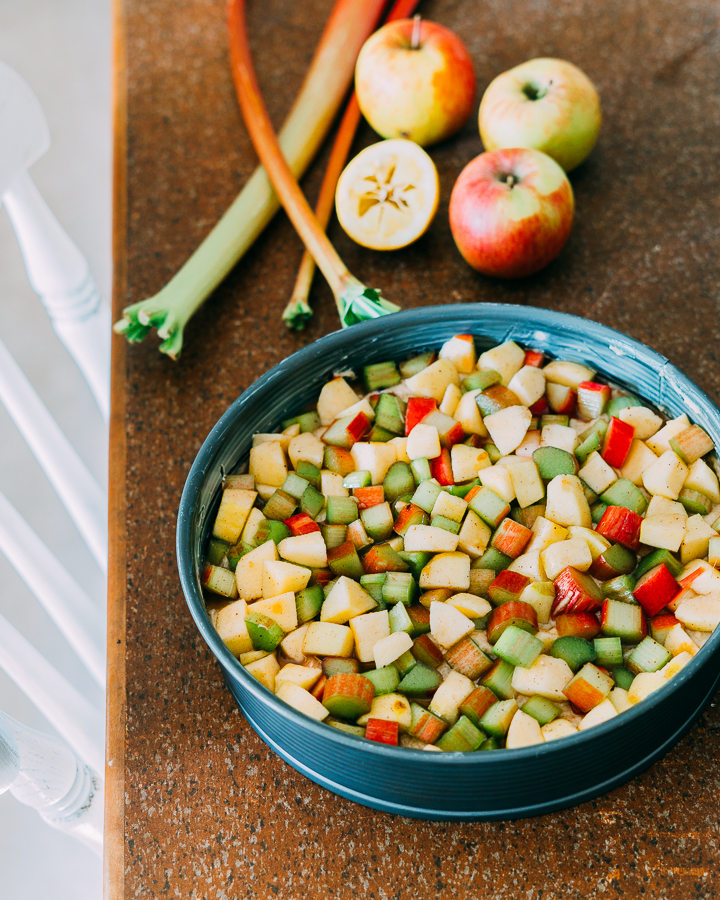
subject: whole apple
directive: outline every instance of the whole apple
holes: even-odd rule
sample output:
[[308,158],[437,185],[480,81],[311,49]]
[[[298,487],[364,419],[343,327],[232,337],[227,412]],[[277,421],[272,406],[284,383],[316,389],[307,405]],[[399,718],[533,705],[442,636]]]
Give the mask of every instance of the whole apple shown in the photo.
[[518,278],[535,273],[557,256],[569,236],[574,216],[574,198],[570,183],[563,169],[546,154],[532,149],[514,148],[482,153],[461,170],[450,197],[449,214],[451,231],[461,254],[472,267],[484,274],[502,278]]
[[567,61],[549,58],[536,58],[528,61],[496,77],[487,88],[481,102],[479,112],[479,130],[486,150],[517,147],[535,148],[553,157],[567,172],[576,167],[588,156],[596,142],[601,124],[601,116],[599,96],[593,84],[581,70]]
[[398,20],[382,27],[367,40],[360,52],[356,66],[355,87],[361,111],[373,129],[385,138],[406,138],[426,146],[442,141],[457,131],[471,115],[474,101],[475,79],[472,63],[464,44],[452,31],[438,24],[417,18]]

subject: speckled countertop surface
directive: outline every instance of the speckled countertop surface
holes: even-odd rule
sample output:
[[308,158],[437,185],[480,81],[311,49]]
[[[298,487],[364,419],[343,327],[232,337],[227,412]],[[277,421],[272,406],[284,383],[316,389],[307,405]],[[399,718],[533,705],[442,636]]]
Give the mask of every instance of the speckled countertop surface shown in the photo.
[[[105,897],[119,898],[340,898],[649,896],[655,898],[713,897],[719,894],[717,796],[720,785],[720,714],[712,705],[677,748],[635,781],[594,802],[554,815],[511,823],[448,824],[416,822],[373,812],[320,789],[286,765],[261,742],[236,709],[216,663],[191,622],[180,590],[174,555],[175,515],[185,476],[207,432],[237,394],[286,355],[337,326],[330,294],[319,278],[312,295],[318,314],[305,335],[288,335],[279,318],[291,290],[302,247],[281,214],[190,325],[179,363],[159,356],[154,338],[127,350],[119,338],[115,347],[111,485],[113,560],[111,575],[108,804]],[[598,319],[661,351],[716,399],[720,399],[718,292],[720,220],[718,8],[711,0],[565,0],[431,0],[420,5],[423,14],[458,31],[474,58],[480,94],[493,75],[532,56],[557,55],[579,64],[599,86],[606,120],[591,160],[571,175],[578,208],[573,234],[559,259],[538,276],[519,283],[494,283],[471,272],[454,249],[447,223],[448,192],[462,166],[482,150],[473,119],[456,139],[431,150],[441,175],[441,211],[424,239],[400,252],[381,256],[352,245],[334,223],[330,231],[350,269],[406,306],[490,300],[532,304]],[[223,3],[218,0],[118,0],[115,250],[115,308],[156,292],[209,230],[250,174],[256,161],[237,109],[228,71]],[[274,121],[279,124],[295,96],[331,0],[249,0],[250,33],[259,75]],[[314,199],[323,165],[315,165],[304,185]],[[363,126],[356,148],[373,142],[372,132]]]

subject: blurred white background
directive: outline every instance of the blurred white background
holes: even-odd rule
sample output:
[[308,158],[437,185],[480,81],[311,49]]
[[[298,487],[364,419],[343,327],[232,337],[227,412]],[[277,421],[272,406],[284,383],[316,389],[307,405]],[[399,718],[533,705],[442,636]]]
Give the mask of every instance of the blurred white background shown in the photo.
[[[106,303],[110,296],[111,264],[111,6],[109,0],[2,0],[0,7],[0,59],[16,69],[36,93],[49,121],[52,149],[30,169],[32,177],[55,215],[86,257]],[[105,427],[86,384],[68,353],[55,336],[39,298],[31,290],[8,217],[0,206],[0,336],[102,486],[107,486],[107,441]],[[0,796],[0,897],[4,900],[100,900],[102,893],[101,861],[78,842],[50,828],[34,813],[7,793]],[[93,598],[104,598],[105,581],[57,497],[4,410],[0,406],[0,489]],[[0,610],[81,692],[101,704],[100,693],[53,624],[8,563],[0,555]],[[24,723],[48,732],[53,729],[0,671],[0,708]]]

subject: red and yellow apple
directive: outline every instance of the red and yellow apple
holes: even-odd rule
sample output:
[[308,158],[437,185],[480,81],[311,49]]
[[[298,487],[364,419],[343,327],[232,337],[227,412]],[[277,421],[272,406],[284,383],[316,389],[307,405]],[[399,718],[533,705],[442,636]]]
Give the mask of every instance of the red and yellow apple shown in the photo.
[[563,169],[546,154],[533,149],[513,148],[483,153],[470,162],[463,170],[455,183],[450,200],[449,213],[451,231],[461,254],[472,267],[484,274],[502,278],[514,278],[529,275],[541,269],[557,256],[567,239],[573,222],[574,198],[570,183]]
[[434,144],[454,134],[466,121],[472,112],[474,100],[475,78],[471,59],[462,41],[450,30],[438,24],[423,20],[404,19],[387,24],[372,35],[361,49],[356,66],[355,87],[361,111],[373,129],[384,138],[407,138],[423,146]]
[[567,171],[576,167],[588,156],[596,142],[601,124],[601,114],[598,93],[589,78],[578,68],[567,61],[549,58],[531,59],[496,77],[487,88],[481,102],[479,112],[479,128],[483,144],[488,151],[504,148],[525,147],[542,151],[553,158]]

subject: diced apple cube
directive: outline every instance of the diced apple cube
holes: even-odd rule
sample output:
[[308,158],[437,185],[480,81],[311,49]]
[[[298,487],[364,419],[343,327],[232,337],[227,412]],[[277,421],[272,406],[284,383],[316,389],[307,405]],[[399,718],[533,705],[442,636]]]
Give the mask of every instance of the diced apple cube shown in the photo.
[[245,667],[246,671],[272,692],[275,693],[275,680],[280,668],[274,652],[261,659],[248,663]]
[[357,470],[366,470],[370,472],[372,484],[381,484],[390,466],[397,461],[397,451],[393,444],[379,442],[358,442],[353,445],[351,452]]
[[287,477],[288,471],[283,449],[280,441],[270,441],[251,448],[249,459],[249,473],[255,476],[256,482],[274,487],[281,487]]
[[506,749],[514,749],[544,743],[544,739],[539,722],[533,717],[519,710],[513,716],[506,738]]
[[546,572],[540,551],[532,551],[523,554],[512,561],[507,570],[511,571],[524,575],[533,581],[540,582],[544,581],[549,577]]
[[462,521],[468,507],[467,503],[464,499],[451,494],[447,491],[441,491],[432,509],[431,514],[432,517],[440,515],[459,523]]
[[309,691],[322,674],[322,669],[318,669],[290,663],[285,665],[280,669],[275,678],[275,689],[278,690],[282,683],[293,683],[304,689]]
[[507,387],[519,398],[524,405],[529,407],[536,403],[544,394],[546,382],[543,370],[535,366],[523,366],[511,379]]
[[560,360],[554,360],[544,367],[543,371],[547,382],[558,384],[575,389],[584,381],[592,381],[595,374],[593,370],[582,364],[570,361]]
[[592,518],[589,506],[580,481],[577,476],[569,475],[558,475],[550,481],[547,487],[547,494],[545,518],[562,526],[577,525],[588,528],[592,528]]
[[699,648],[688,634],[680,623],[678,623],[668,630],[663,646],[675,657],[681,653],[686,652],[693,656],[696,654]]
[[703,594],[716,593],[720,592],[720,573],[704,560],[696,560],[686,565],[677,580],[685,585],[690,587],[698,594]]
[[479,471],[487,468],[492,465],[487,452],[482,448],[477,448],[464,444],[454,444],[450,451],[453,478],[456,483],[470,481],[478,476]]
[[545,742],[555,740],[577,733],[577,728],[565,719],[556,719],[540,728]]
[[254,648],[248,632],[245,620],[247,613],[247,605],[245,600],[240,599],[226,606],[217,613],[215,628],[219,636],[236,659],[242,654],[252,651]]
[[553,581],[563,570],[569,566],[583,572],[589,569],[593,561],[587,542],[582,538],[573,538],[560,542],[554,543],[541,553],[541,559],[548,578]]
[[718,537],[717,532],[707,524],[701,515],[697,514],[687,518],[685,534],[681,546],[681,563],[686,564],[695,559],[707,556],[708,552],[710,539]]
[[257,497],[257,492],[243,489],[226,488],[223,492],[219,509],[213,527],[213,536],[230,543],[235,544],[239,539],[249,514]]
[[354,635],[356,654],[360,662],[369,663],[375,661],[374,648],[379,641],[390,636],[389,614],[387,610],[381,610],[356,616],[350,620],[350,627]]
[[515,493],[510,468],[497,464],[479,471],[478,476],[482,485],[491,489],[497,494],[509,503],[515,499]]
[[322,425],[326,426],[330,424],[337,418],[339,413],[357,402],[358,398],[354,391],[343,377],[336,377],[324,385],[318,398],[317,409]]
[[612,703],[617,713],[621,713],[633,707],[628,698],[628,691],[617,687],[612,690],[608,696],[608,700]]
[[617,716],[618,712],[609,697],[608,697],[584,716],[578,726],[578,731],[583,731],[607,721]]
[[252,600],[263,596],[263,573],[266,562],[277,561],[278,557],[276,545],[273,541],[269,540],[246,554],[238,561],[235,573],[236,581],[239,597],[245,600]]
[[720,596],[711,594],[703,594],[682,601],[674,612],[676,618],[689,629],[704,632],[712,632],[720,622]]
[[282,448],[283,453],[287,454],[291,437],[281,432],[279,433],[258,433],[253,436],[252,443],[252,447],[257,447],[264,443],[275,442],[279,442]]
[[320,621],[338,624],[344,624],[354,617],[360,615],[376,608],[377,604],[367,591],[363,589],[359,583],[345,576],[340,576],[323,602],[320,615]]
[[452,417],[456,410],[462,397],[462,393],[457,385],[451,383],[447,386],[441,402],[439,406],[439,411],[448,416]]
[[243,667],[262,659],[271,654],[267,651],[257,650],[253,650],[242,654],[238,657],[239,661]]
[[545,495],[545,488],[536,465],[532,459],[522,459],[510,466],[507,466],[515,495],[521,508],[529,506],[542,500]]
[[444,359],[439,360],[407,379],[405,384],[410,395],[435,399],[439,404],[449,383],[459,385],[458,371],[452,363]]
[[568,538],[569,534],[567,529],[543,516],[539,516],[533,524],[531,529],[533,536],[525,552],[540,552],[544,550],[552,544],[559,541],[564,541]]
[[283,428],[282,434],[290,439],[300,434],[300,424],[296,422],[284,429]]
[[275,486],[258,483],[257,482],[255,486],[261,501],[267,502],[270,498],[275,492],[277,488]]
[[301,664],[305,662],[306,657],[302,649],[304,640],[310,623],[306,623],[288,634],[283,639],[280,644],[282,655],[296,663]]
[[263,562],[263,569],[262,592],[263,598],[273,598],[281,594],[303,590],[307,586],[312,574],[308,568],[277,560],[270,559]]
[[505,455],[511,453],[522,443],[532,420],[532,415],[529,409],[523,406],[512,406],[500,410],[485,417],[484,423],[491,437],[501,454]]
[[549,653],[550,650],[554,642],[560,637],[555,627],[547,630],[539,630],[536,636],[543,644],[542,653]]
[[585,528],[578,526],[570,526],[568,530],[571,539],[582,538],[588,545],[593,562],[611,546],[611,542],[601,535],[591,529]]
[[411,525],[407,530],[404,537],[404,547],[406,552],[416,552],[420,551],[431,552],[455,551],[459,542],[459,536],[437,526],[421,525]]
[[633,705],[639,703],[653,692],[664,686],[667,682],[666,678],[659,672],[647,673],[641,672],[634,678],[628,691],[628,701]]
[[685,667],[693,659],[693,654],[686,651],[683,651],[676,656],[658,671],[667,680],[669,680]]
[[349,496],[349,492],[343,485],[343,476],[339,474],[333,473],[327,470],[321,470],[321,492],[326,498],[330,496]]
[[295,600],[295,594],[291,591],[255,602],[248,607],[248,613],[253,612],[261,613],[271,618],[287,633],[291,632],[296,629],[298,624]]
[[556,424],[552,424],[543,426],[541,434],[540,446],[556,447],[572,454],[578,445],[578,436],[576,431],[572,427]]
[[410,703],[406,697],[398,693],[389,693],[374,698],[369,712],[358,719],[357,724],[361,726],[367,725],[369,719],[380,719],[386,721],[398,722],[399,731],[406,732],[410,729],[412,722],[412,717]]
[[467,591],[470,585],[470,558],[464,552],[440,552],[422,569],[419,582],[419,586],[424,590],[448,588],[458,591]]
[[488,433],[484,424],[478,407],[474,397],[483,392],[480,388],[468,392],[463,395],[454,414],[454,418],[460,423],[467,434],[476,434],[482,437],[486,437]]
[[324,622],[316,622],[310,622],[303,642],[302,651],[304,655],[349,657],[353,655],[354,643],[352,630],[348,626]]
[[261,522],[265,520],[265,516],[256,508],[252,508],[249,513],[245,525],[241,534],[241,541],[250,545],[254,544],[258,528]]
[[474,623],[456,607],[447,603],[433,601],[430,606],[430,633],[437,643],[446,649],[452,646],[474,630]]
[[381,668],[390,664],[396,660],[412,646],[412,640],[406,632],[398,631],[380,638],[373,644],[373,656],[377,668]]
[[321,469],[323,464],[325,446],[313,433],[307,432],[298,435],[290,440],[288,451],[289,458],[294,468],[297,468],[298,461],[304,461],[309,462]]
[[525,352],[515,341],[507,341],[481,354],[477,365],[478,369],[492,369],[500,374],[503,385],[508,386],[511,379],[524,366]]
[[412,460],[419,459],[424,457],[430,459],[440,456],[441,452],[441,445],[438,431],[435,426],[427,424],[420,423],[412,429],[407,440],[406,450],[408,457]]
[[618,412],[618,418],[629,425],[633,426],[635,438],[644,441],[656,434],[663,424],[663,419],[648,408],[640,406],[636,406],[623,409]]
[[491,604],[486,600],[472,594],[466,593],[458,593],[449,598],[444,604],[453,606],[470,619],[474,619],[483,617],[493,610]]
[[578,474],[581,479],[597,494],[601,494],[617,480],[617,476],[614,469],[607,463],[596,450],[588,457],[584,466],[580,470]]
[[395,447],[396,451],[397,461],[406,462],[411,462],[410,458],[407,453],[407,449],[408,437],[393,437],[388,443]]
[[648,518],[660,515],[675,515],[687,519],[688,515],[683,504],[658,495],[651,497],[647,510],[645,512],[645,517]]
[[678,417],[670,421],[645,442],[657,457],[671,449],[669,443],[670,440],[690,425],[687,415],[683,413]]
[[289,562],[302,566],[319,568],[327,566],[327,548],[320,532],[316,531],[283,539],[278,545],[277,549],[280,556]]
[[288,681],[284,681],[280,686],[277,692],[277,696],[292,707],[316,720],[321,721],[325,719],[329,714],[329,712],[322,703],[315,699],[311,693],[298,685]]
[[643,472],[642,478],[644,487],[652,494],[658,494],[672,500],[677,499],[689,472],[688,468],[672,450],[667,450]]
[[686,518],[678,515],[666,515],[647,516],[642,522],[640,532],[640,541],[647,546],[663,548],[676,552],[681,546],[685,534]]
[[436,690],[430,703],[429,711],[444,719],[451,725],[457,721],[460,706],[475,688],[474,684],[470,679],[458,672],[453,670]]
[[468,510],[462,524],[458,537],[457,549],[467,554],[473,559],[482,556],[491,538],[492,532],[488,525],[472,510]]
[[348,417],[353,418],[361,411],[371,422],[375,417],[375,411],[367,396],[362,398],[350,406],[338,412],[335,417],[335,420]]
[[555,596],[555,589],[553,583],[549,581],[536,581],[526,586],[523,590],[519,599],[533,607],[537,613],[538,624],[546,624],[550,622],[551,616],[551,611]]
[[717,475],[704,460],[701,458],[696,460],[691,465],[683,487],[691,490],[695,490],[707,496],[715,503],[720,503],[720,489]]
[[440,359],[445,359],[451,362],[460,374],[469,374],[473,372],[476,364],[476,354],[473,337],[470,335],[458,335],[451,338],[442,345],[438,354]]
[[529,696],[536,694],[549,700],[562,701],[566,700],[563,690],[573,677],[573,672],[564,660],[541,654],[529,668],[519,666],[515,668],[512,678],[512,688],[519,693]]
[[642,484],[642,475],[645,470],[656,461],[657,457],[644,442],[637,439],[633,439],[629,452],[622,467],[619,470],[622,477],[638,486]]

